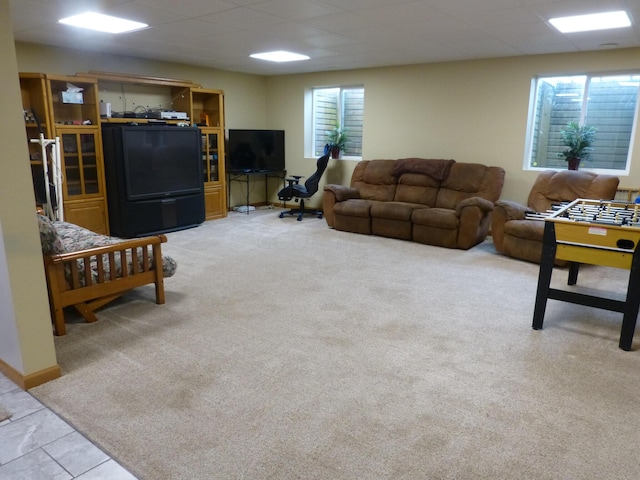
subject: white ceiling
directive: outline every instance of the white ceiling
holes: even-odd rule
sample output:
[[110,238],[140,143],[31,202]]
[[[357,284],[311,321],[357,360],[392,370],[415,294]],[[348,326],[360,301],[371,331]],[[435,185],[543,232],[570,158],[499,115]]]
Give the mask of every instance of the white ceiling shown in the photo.
[[[56,46],[158,59],[262,75],[269,75],[349,69],[469,59],[597,50],[640,46],[640,0],[10,0],[15,40]],[[562,35],[547,23],[548,18],[625,9],[632,16],[633,28]],[[88,10],[124,17],[148,23],[152,28],[123,35],[101,34],[58,24],[57,19]],[[251,53],[281,49],[309,55],[312,60],[277,64],[248,58]]]

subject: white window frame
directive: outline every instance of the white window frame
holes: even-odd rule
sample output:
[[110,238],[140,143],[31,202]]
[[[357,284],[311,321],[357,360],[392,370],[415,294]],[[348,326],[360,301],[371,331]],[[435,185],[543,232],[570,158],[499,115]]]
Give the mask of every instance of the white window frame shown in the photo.
[[[330,86],[315,86],[306,89],[304,102],[305,118],[304,132],[305,138],[305,157],[310,158],[315,158],[323,153],[316,151],[316,132],[318,129],[316,126],[316,115],[314,101],[314,91],[324,89],[339,89],[338,98],[342,98],[342,94],[345,90],[356,89],[361,89],[364,93],[365,85],[334,85]],[[349,154],[347,148],[347,152],[342,152],[340,159],[358,161],[362,159],[362,155],[357,155]],[[339,104],[338,108],[340,112],[338,122],[341,128],[345,128],[344,111],[344,106]],[[364,131],[364,116],[360,128]],[[352,135],[347,124],[347,135]],[[364,135],[363,131],[360,141]],[[362,108],[364,109],[364,103]]]
[[[538,82],[545,79],[566,77],[567,78],[585,77],[585,84],[579,121],[582,125],[587,115],[589,82],[594,78],[603,77],[630,76],[636,76],[640,75],[640,71],[634,70],[629,71],[613,72],[600,72],[540,75],[533,78],[531,84],[528,120],[523,165],[524,170],[540,171],[545,170],[554,169],[554,167],[536,166],[531,165],[532,161],[532,154],[534,147],[534,129],[536,124],[536,120],[538,100]],[[633,117],[633,120],[627,154],[625,169],[614,169],[596,168],[590,167],[587,160],[586,165],[579,167],[597,173],[619,175],[628,175],[631,167],[632,155],[637,128],[640,108],[640,87],[639,85]],[[559,170],[562,168],[555,168]]]

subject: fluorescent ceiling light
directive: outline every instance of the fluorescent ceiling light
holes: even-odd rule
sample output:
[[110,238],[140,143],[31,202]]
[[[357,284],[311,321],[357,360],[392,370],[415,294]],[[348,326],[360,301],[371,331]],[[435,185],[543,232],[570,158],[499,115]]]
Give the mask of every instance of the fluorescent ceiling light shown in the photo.
[[628,27],[632,25],[629,17],[625,11],[614,11],[612,12],[564,17],[553,18],[548,21],[562,33],[570,33],[610,29]]
[[124,33],[147,28],[147,24],[93,12],[85,12],[85,13],[61,19],[57,22],[67,25],[88,29],[115,34]]
[[284,51],[271,51],[273,52],[268,52],[252,54],[249,56],[252,58],[270,61],[277,62],[287,62],[294,61],[307,60],[311,57],[305,55]]

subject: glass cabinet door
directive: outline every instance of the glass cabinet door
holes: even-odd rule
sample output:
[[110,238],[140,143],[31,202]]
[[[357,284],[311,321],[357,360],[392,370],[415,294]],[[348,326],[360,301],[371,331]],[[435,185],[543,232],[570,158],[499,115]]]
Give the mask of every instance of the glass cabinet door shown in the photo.
[[220,181],[220,167],[219,163],[220,159],[218,141],[219,143],[219,134],[216,132],[209,132],[203,131],[202,136],[202,152],[203,168],[204,182],[207,183]]
[[88,195],[95,195],[100,193],[98,156],[96,132],[69,131],[61,134],[61,149],[64,180],[64,192],[67,199]]

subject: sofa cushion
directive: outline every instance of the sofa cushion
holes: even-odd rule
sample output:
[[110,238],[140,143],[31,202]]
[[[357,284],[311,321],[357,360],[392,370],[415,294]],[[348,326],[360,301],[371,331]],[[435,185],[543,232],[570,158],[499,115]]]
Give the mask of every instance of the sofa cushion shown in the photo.
[[580,198],[613,200],[620,179],[616,176],[600,174],[584,171],[560,170],[562,171],[544,171],[537,178],[528,196],[528,206],[539,213],[550,209],[552,205],[566,201],[571,201]]
[[440,228],[438,229],[453,230],[458,229],[458,218],[454,210],[438,208],[424,208],[422,209],[416,209],[412,214],[411,219],[414,225],[419,225]]
[[420,204],[428,206],[435,206],[437,196],[440,186],[440,181],[433,177],[425,175],[413,173],[404,173],[398,179],[394,201]]
[[535,240],[542,243],[544,233],[545,221],[539,220],[528,220],[524,219],[522,220],[512,220],[504,224],[504,234],[517,238]]
[[341,202],[335,204],[333,212],[334,216],[334,229],[364,234],[371,234],[371,218],[370,214],[371,206],[376,201],[357,199],[352,199]]
[[481,197],[493,202],[498,200],[502,190],[504,179],[504,169],[497,167],[489,167],[481,164],[465,163],[460,163],[456,162],[451,167],[450,174],[442,183],[436,202],[436,207],[441,208],[455,209],[458,203],[465,199],[477,196]]
[[66,253],[64,246],[56,229],[52,222],[48,217],[38,214],[37,215],[38,224],[41,246],[42,252],[46,255],[54,255]]
[[373,160],[364,162],[363,168],[355,168],[352,179],[352,186],[359,190],[361,198],[379,201],[392,201],[395,197],[397,178],[392,174],[395,160]]
[[356,217],[364,217],[369,218],[372,204],[376,201],[360,199],[349,199],[349,200],[337,203],[334,208],[334,213],[338,215]]
[[394,166],[393,175],[398,177],[406,173],[415,173],[428,176],[440,181],[446,178],[449,174],[450,169],[455,160],[412,158],[398,159]]
[[413,211],[417,209],[422,209],[426,208],[424,205],[412,203],[394,202],[374,202],[371,207],[371,216],[374,218],[382,218],[392,220],[411,222],[411,216]]
[[83,227],[70,223],[62,221],[55,221],[53,224],[62,243],[67,252],[74,252],[91,248],[111,245],[117,243],[121,240],[94,232]]
[[[105,277],[116,278],[122,278],[123,271],[120,251],[114,254],[115,273],[113,277],[111,275],[110,263],[105,255],[101,263]],[[163,278],[169,278],[175,274],[177,267],[176,261],[170,256],[162,255],[162,262]],[[94,255],[89,262],[91,273],[92,284],[99,284],[99,277],[98,260]],[[78,261],[78,278],[81,286],[86,286],[85,273],[86,263],[82,261]],[[127,251],[125,263],[128,275],[134,275],[133,260],[129,251]],[[143,270],[142,247],[137,248],[138,262],[138,271]],[[67,279],[71,279],[71,273],[68,268],[64,268]],[[155,270],[155,262],[151,265]],[[149,255],[152,255],[149,249]]]

